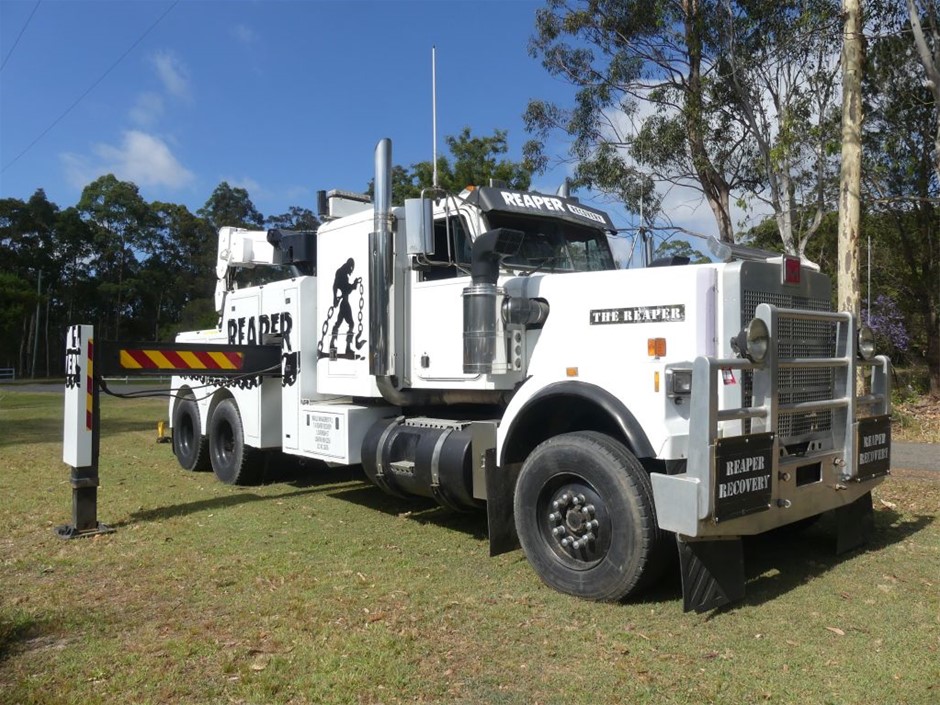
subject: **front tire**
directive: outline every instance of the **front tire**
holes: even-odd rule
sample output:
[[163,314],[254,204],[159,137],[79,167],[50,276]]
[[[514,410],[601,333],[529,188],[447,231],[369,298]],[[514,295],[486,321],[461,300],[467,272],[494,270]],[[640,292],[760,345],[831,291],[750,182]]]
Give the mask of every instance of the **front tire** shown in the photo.
[[649,477],[637,459],[621,444],[608,436],[592,432],[575,432],[554,437],[540,444],[527,458],[520,473],[514,499],[516,528],[524,553],[538,575],[549,586],[562,592],[590,600],[617,601],[637,592],[659,576],[665,536],[657,525]]
[[229,398],[220,402],[211,415],[208,426],[209,448],[209,455],[213,471],[218,479],[225,484],[235,485],[254,484],[258,478],[257,450],[245,446],[242,422],[234,399]]
[[189,471],[203,471],[208,470],[210,465],[207,439],[202,433],[199,410],[195,401],[189,397],[178,401],[174,408],[173,415],[173,451],[181,467]]

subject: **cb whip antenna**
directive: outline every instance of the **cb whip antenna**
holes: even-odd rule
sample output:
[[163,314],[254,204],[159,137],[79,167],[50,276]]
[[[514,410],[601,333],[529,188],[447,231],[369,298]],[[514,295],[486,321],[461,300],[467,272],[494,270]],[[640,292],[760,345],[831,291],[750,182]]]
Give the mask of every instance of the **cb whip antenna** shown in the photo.
[[434,189],[438,189],[439,185],[438,180],[437,147],[437,112],[436,89],[436,46],[432,45],[432,139],[433,143],[432,150],[432,158],[433,168],[432,185]]

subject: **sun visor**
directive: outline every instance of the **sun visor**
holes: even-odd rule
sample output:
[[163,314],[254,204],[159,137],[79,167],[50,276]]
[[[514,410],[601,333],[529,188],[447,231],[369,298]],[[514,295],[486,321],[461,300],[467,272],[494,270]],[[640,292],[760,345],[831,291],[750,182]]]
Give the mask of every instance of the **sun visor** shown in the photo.
[[494,211],[539,216],[552,216],[582,225],[609,230],[615,230],[613,223],[604,212],[579,203],[574,199],[493,187],[478,187],[465,198],[466,202],[477,206],[484,212]]

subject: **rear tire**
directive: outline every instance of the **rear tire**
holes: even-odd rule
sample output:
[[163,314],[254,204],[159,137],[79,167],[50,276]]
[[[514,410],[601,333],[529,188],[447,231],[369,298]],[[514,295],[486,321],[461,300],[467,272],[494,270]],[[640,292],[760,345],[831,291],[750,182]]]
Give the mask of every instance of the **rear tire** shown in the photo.
[[199,410],[195,401],[191,398],[179,399],[173,410],[173,432],[172,437],[174,453],[181,467],[189,471],[204,471],[210,468],[208,449],[209,445],[206,438],[202,433]]
[[540,444],[525,461],[518,480],[514,500],[516,528],[525,555],[543,582],[559,591],[587,599],[602,601],[617,601],[637,592],[658,576],[663,563],[664,534],[657,525],[649,477],[638,460],[613,438],[593,432],[575,432],[554,437]]
[[242,421],[234,399],[228,398],[219,403],[211,415],[208,426],[209,448],[209,455],[213,471],[218,479],[225,484],[236,485],[252,484],[257,482],[259,472],[258,451],[245,445]]

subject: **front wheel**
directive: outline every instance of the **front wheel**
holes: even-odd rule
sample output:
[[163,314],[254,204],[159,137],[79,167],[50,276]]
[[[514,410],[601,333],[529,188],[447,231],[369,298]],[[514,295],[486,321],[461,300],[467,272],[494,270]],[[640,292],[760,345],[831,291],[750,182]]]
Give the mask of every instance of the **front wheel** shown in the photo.
[[245,445],[244,432],[240,415],[234,399],[229,398],[220,402],[213,412],[208,423],[209,453],[212,468],[217,478],[225,484],[238,485],[251,484],[257,481],[257,451]]
[[608,436],[592,432],[574,432],[554,437],[540,444],[527,458],[520,473],[514,499],[516,529],[525,555],[543,582],[559,591],[592,600],[615,601],[637,592],[658,576],[665,537],[657,525],[649,477],[639,462],[624,446]]

